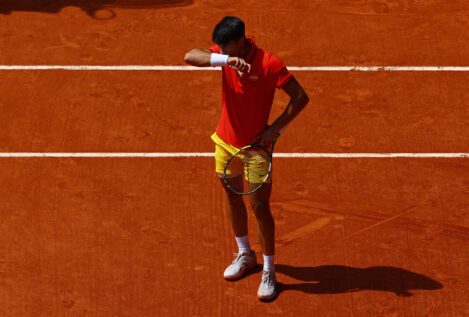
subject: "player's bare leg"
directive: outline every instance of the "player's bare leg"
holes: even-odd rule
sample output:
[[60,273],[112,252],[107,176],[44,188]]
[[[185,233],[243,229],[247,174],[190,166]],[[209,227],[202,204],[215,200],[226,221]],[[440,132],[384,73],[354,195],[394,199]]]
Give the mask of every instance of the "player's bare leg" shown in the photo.
[[[248,233],[247,213],[245,204],[243,200],[242,195],[237,194],[228,189],[222,177],[219,177],[226,194],[226,204],[228,213],[231,220],[232,228],[234,233],[236,237],[241,237],[247,235]],[[240,185],[234,185],[237,184],[242,184],[243,180],[241,174],[240,176],[232,178],[228,181],[236,188],[240,188]]]
[[265,183],[258,191],[250,195],[250,202],[256,216],[258,224],[258,234],[263,252],[264,263],[261,282],[257,294],[258,299],[265,301],[273,300],[277,295],[277,282],[275,274],[274,260],[275,246],[275,223],[271,213],[269,201],[272,187],[272,183]]
[[[236,241],[238,245],[239,252],[235,254],[235,258],[231,264],[226,269],[224,273],[224,278],[228,280],[235,280],[241,278],[247,270],[254,269],[257,265],[257,260],[255,252],[250,249],[248,235],[247,212],[242,196],[233,192],[226,187],[223,178],[220,178],[226,194],[226,200],[227,210],[230,217],[233,231],[234,232]],[[242,176],[231,178],[230,182],[234,187],[236,182],[242,185]]]
[[264,255],[269,256],[274,255],[275,251],[275,223],[272,215],[270,209],[270,198],[272,186],[272,183],[265,183],[259,190],[249,196],[250,203],[253,210],[255,214],[257,221],[257,231],[260,244]]

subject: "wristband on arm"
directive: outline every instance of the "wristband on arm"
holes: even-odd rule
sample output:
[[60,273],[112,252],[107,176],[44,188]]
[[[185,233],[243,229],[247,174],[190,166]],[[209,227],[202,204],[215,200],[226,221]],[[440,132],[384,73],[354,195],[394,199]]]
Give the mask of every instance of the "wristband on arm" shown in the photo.
[[229,55],[226,55],[222,54],[212,53],[211,56],[211,66],[227,66]]

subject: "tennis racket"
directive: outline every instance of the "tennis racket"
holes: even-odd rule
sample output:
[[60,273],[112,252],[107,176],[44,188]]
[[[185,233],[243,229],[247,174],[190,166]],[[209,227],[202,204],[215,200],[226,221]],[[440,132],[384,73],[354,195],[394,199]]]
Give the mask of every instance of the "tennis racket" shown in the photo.
[[235,152],[229,159],[226,164],[224,170],[223,178],[226,186],[233,192],[240,195],[249,195],[259,190],[268,180],[272,170],[272,159],[274,147],[280,135],[279,133],[272,143],[270,151],[259,144],[252,144],[244,147]]

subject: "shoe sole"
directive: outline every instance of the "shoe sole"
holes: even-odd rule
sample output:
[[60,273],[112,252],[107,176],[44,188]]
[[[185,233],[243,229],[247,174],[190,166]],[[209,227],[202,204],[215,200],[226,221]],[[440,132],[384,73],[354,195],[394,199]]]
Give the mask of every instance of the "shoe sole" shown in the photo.
[[257,295],[257,297],[260,301],[267,302],[273,301],[277,297],[278,293],[276,290],[272,296],[263,296]]
[[240,275],[232,276],[224,276],[225,279],[229,281],[232,281],[237,280],[244,276],[244,274],[248,271],[257,267],[257,263],[254,263],[254,264],[250,266],[245,268],[245,269]]

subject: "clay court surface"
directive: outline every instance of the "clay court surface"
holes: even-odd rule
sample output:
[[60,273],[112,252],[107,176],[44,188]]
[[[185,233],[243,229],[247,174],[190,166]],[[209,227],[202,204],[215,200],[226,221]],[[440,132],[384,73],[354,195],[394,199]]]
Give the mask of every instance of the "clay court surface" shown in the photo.
[[[275,302],[261,303],[255,297],[261,275],[261,266],[239,282],[226,282],[221,275],[236,249],[212,157],[94,158],[0,157],[0,316],[469,316],[469,248],[469,161],[468,157],[430,158],[274,158],[274,186],[271,203],[277,226],[276,270],[281,292]],[[182,65],[185,52],[194,47],[209,48],[212,28],[224,15],[237,15],[247,23],[247,35],[255,37],[258,45],[276,54],[289,66],[469,66],[469,5],[466,0],[288,1],[24,1],[0,3],[0,65]],[[221,110],[221,73],[217,71],[128,71],[0,70],[0,152],[121,153],[214,152],[210,136],[216,127]],[[342,72],[292,71],[310,96],[310,103],[280,139],[275,151],[286,153],[469,153],[469,72]],[[288,101],[286,94],[278,90],[271,117],[276,119]],[[263,259],[255,232],[255,218],[250,212],[250,237],[259,258]]]

